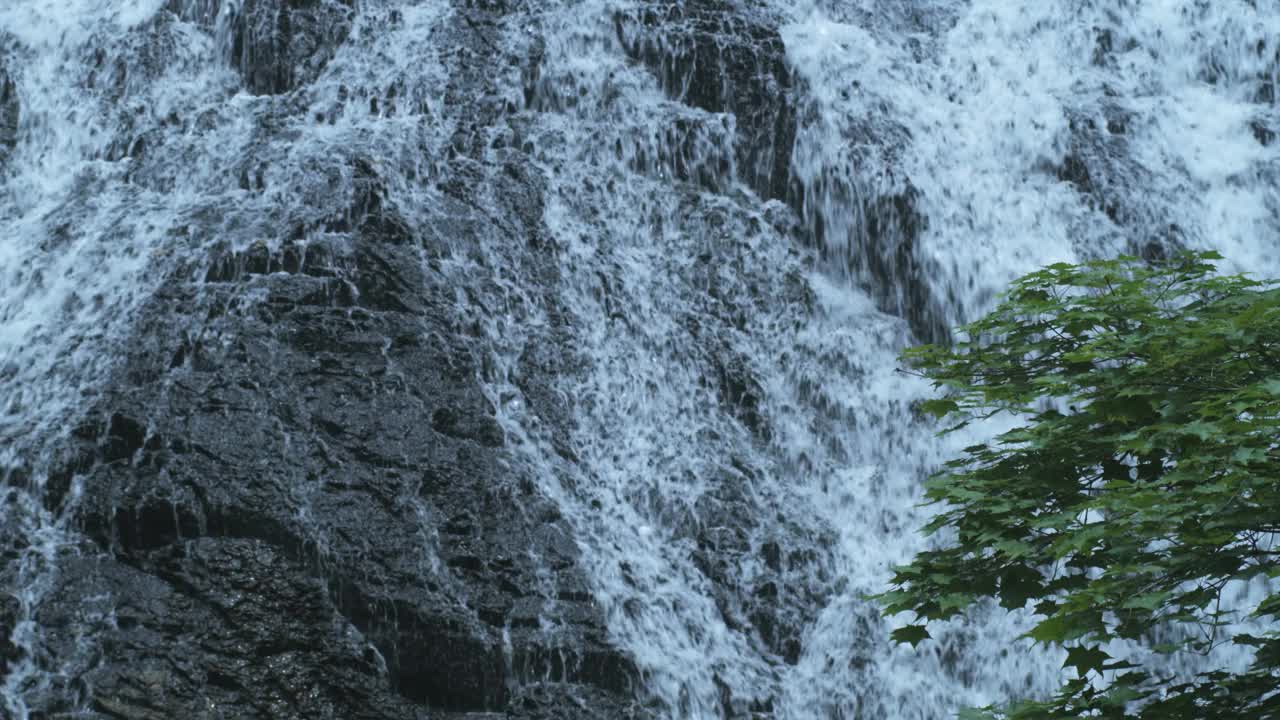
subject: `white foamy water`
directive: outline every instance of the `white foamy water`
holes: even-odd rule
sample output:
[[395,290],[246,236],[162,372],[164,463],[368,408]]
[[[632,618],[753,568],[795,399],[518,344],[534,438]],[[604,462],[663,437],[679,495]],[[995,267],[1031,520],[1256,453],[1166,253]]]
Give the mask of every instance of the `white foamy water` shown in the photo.
[[[522,274],[504,237],[483,238],[480,256],[445,258],[446,275],[486,285],[505,304],[482,322],[492,356],[486,386],[505,426],[574,527],[613,641],[633,656],[643,676],[642,697],[665,718],[711,718],[755,712],[778,718],[944,719],[959,707],[1051,692],[1062,679],[1061,654],[1017,639],[1032,619],[989,607],[939,629],[917,651],[887,643],[892,627],[863,596],[882,590],[892,567],[922,548],[921,480],[943,460],[996,427],[941,441],[910,406],[930,389],[898,371],[896,356],[919,332],[976,318],[1011,278],[1050,262],[1183,247],[1221,249],[1233,268],[1280,276],[1276,87],[1280,65],[1280,6],[1260,2],[908,0],[711,5],[656,25],[739,35],[701,23],[729,16],[779,30],[798,119],[791,165],[795,210],[735,183],[739,118],[694,107],[624,49],[615,17],[640,17],[647,6],[630,0],[537,3],[505,14],[496,101],[521,108],[510,122],[548,184],[543,217],[558,254],[561,302],[580,368],[558,384],[575,421],[569,452],[558,451],[519,398],[518,360],[549,323],[543,288]],[[139,310],[170,273],[211,250],[321,236],[350,206],[356,161],[369,163],[406,221],[424,224],[440,194],[430,186],[459,122],[446,103],[450,76],[467,58],[441,56],[435,34],[455,13],[447,2],[360,2],[347,39],[316,80],[286,97],[248,96],[231,67],[226,8],[205,28],[158,11],[162,0],[16,0],[0,10],[0,52],[22,104],[17,147],[4,172],[0,209],[0,467],[35,470],[0,508],[0,522],[36,542],[3,576],[23,593],[19,646],[39,646],[32,613],[73,536],[42,503],[43,450],[73,425],[116,366]],[[17,718],[53,668],[25,663],[4,684],[3,701]],[[1212,662],[1238,668],[1248,657],[1227,647]],[[1255,602],[1259,588],[1240,587],[1238,602]],[[457,312],[473,312],[460,291]]]
[[[0,246],[0,364],[6,381],[0,388],[0,434],[9,457],[0,456],[5,465],[19,460],[12,455],[58,434],[85,404],[118,357],[110,344],[125,333],[136,310],[183,244],[183,214],[215,200],[219,188],[209,182],[218,172],[212,150],[243,145],[244,126],[231,120],[197,133],[180,124],[228,99],[230,70],[209,61],[217,54],[211,40],[188,25],[151,23],[159,3],[115,3],[83,1],[52,8],[47,2],[13,3],[0,12],[0,32],[5,35],[3,64],[14,79],[20,112],[16,150],[7,163],[0,222],[5,240]],[[171,157],[150,157],[155,152],[173,153]]]

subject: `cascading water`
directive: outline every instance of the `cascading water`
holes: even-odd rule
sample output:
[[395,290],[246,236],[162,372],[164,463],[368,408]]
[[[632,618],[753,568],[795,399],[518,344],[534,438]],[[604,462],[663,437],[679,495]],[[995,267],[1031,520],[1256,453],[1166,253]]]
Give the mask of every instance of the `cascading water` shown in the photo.
[[[48,686],[32,659],[39,654],[40,632],[30,618],[56,572],[58,555],[75,552],[67,517],[47,501],[52,445],[64,435],[119,358],[118,342],[128,333],[131,318],[162,275],[188,247],[180,235],[184,216],[216,203],[219,189],[211,184],[208,149],[237,146],[242,130],[235,121],[213,123],[199,139],[169,127],[168,118],[195,116],[202,108],[217,113],[230,71],[209,59],[214,53],[210,40],[180,27],[156,26],[151,33],[131,32],[154,17],[159,2],[118,4],[85,1],[60,4],[10,3],[0,11],[0,61],[12,85],[6,97],[16,118],[13,150],[5,160],[0,219],[4,240],[0,245],[0,473],[6,487],[0,510],[0,536],[7,544],[3,581],[19,604],[12,640],[26,655],[4,678],[4,709],[25,718],[23,695]],[[162,159],[148,153],[159,137],[171,141]],[[195,155],[196,164],[179,170],[184,150]],[[153,51],[168,56],[165,66],[148,57]]]
[[[201,273],[216,255],[301,242],[340,256],[349,249],[354,197],[375,176],[383,194],[357,202],[359,213],[394,212],[417,233],[435,232],[442,169],[523,157],[546,185],[540,212],[556,274],[530,274],[508,235],[495,231],[435,262],[459,323],[474,327],[485,356],[477,375],[516,458],[570,523],[611,641],[635,661],[639,698],[659,717],[944,718],[959,707],[1051,692],[1062,679],[1061,655],[1019,639],[1031,616],[984,607],[913,651],[886,642],[891,625],[865,597],[921,547],[920,481],[947,457],[995,427],[941,441],[911,407],[930,389],[896,370],[898,350],[977,316],[1012,277],[1051,262],[1133,253],[1154,257],[1180,247],[1219,249],[1235,269],[1280,276],[1279,6],[1250,0],[1026,3],[997,0],[539,1],[471,12],[485,3],[313,0],[297,16],[276,0],[70,0],[57,10],[25,0],[0,11],[0,102],[0,149],[9,115],[17,118],[0,209],[0,466],[4,473],[2,584],[19,601],[10,644],[19,650],[0,692],[7,713],[25,720],[36,695],[77,691],[95,639],[87,632],[79,655],[54,657],[35,618],[63,556],[91,551],[76,531],[76,478],[56,449],[125,358],[139,310],[169,277]],[[554,329],[573,360],[553,388],[569,419],[567,437],[538,418],[521,376]],[[320,549],[327,545],[300,510],[301,533]],[[1225,649],[1208,662],[1239,666],[1248,656]],[[552,640],[570,635],[544,616],[537,630]],[[453,47],[445,26],[480,38]],[[423,518],[425,546],[441,541]]]
[[[1276,155],[1272,144],[1278,12],[1257,7],[1147,2],[1119,11],[1102,4],[866,3],[735,8],[744,17],[778,18],[796,85],[798,126],[791,164],[801,225],[790,237],[768,221],[777,208],[712,185],[715,195],[670,182],[678,168],[646,165],[642,128],[694,93],[685,85],[657,82],[627,61],[628,45],[611,37],[610,16],[645,13],[645,6],[575,7],[549,19],[543,75],[550,97],[568,98],[567,119],[548,115],[559,151],[546,169],[563,189],[547,211],[550,228],[570,244],[566,272],[571,307],[591,330],[583,342],[593,372],[565,392],[580,400],[578,448],[586,474],[557,499],[576,512],[613,633],[640,658],[650,688],[675,717],[770,709],[780,717],[941,717],[957,706],[1046,693],[1059,682],[1061,657],[1016,639],[1029,622],[1021,613],[981,612],[917,653],[885,646],[883,626],[862,597],[882,586],[889,567],[919,549],[918,483],[949,451],[909,409],[927,390],[894,372],[896,351],[912,341],[906,327],[876,309],[905,316],[917,336],[934,337],[988,307],[1005,282],[1044,264],[1126,253],[1162,254],[1178,247],[1221,248],[1251,271],[1274,271],[1277,224]],[[751,404],[747,417],[726,412],[720,343],[741,360],[739,385]],[[741,318],[726,336],[708,336],[696,318],[720,313]],[[706,165],[729,166],[731,154],[715,143],[700,155]],[[693,127],[723,127],[722,117],[681,110]],[[753,614],[753,598],[767,598],[775,614]],[[777,631],[790,621],[802,629],[795,639]],[[1239,666],[1239,652],[1216,660]]]
[[[374,144],[381,163],[405,163],[407,176],[430,157],[417,122],[420,89],[410,82],[400,119],[381,123],[364,112],[346,114],[336,83],[316,82],[312,110],[299,122],[272,97],[244,94],[233,65],[245,62],[242,33],[232,31],[242,4],[186,0],[122,2],[78,0],[54,7],[42,2],[15,2],[0,11],[0,65],[11,79],[17,117],[15,150],[5,159],[0,252],[0,472],[6,492],[0,510],[0,537],[13,548],[0,579],[19,602],[13,640],[22,658],[4,678],[3,697],[7,711],[26,718],[25,696],[50,691],[50,675],[76,676],[81,658],[49,658],[41,647],[41,634],[31,618],[57,574],[57,556],[80,553],[71,462],[56,450],[127,355],[132,324],[140,309],[166,278],[208,265],[213,254],[241,251],[254,243],[274,247],[295,233],[319,241],[324,227],[346,212],[354,181],[344,155]],[[365,65],[357,56],[387,51],[368,38],[355,37],[334,66]],[[431,6],[406,13],[404,36],[427,30],[445,9]],[[415,83],[438,82],[438,68],[419,52]],[[278,125],[294,123],[308,131],[306,142],[274,134]],[[314,121],[325,112],[334,116],[327,125]],[[370,23],[383,18],[375,13],[362,17]],[[416,46],[397,42],[397,51]]]

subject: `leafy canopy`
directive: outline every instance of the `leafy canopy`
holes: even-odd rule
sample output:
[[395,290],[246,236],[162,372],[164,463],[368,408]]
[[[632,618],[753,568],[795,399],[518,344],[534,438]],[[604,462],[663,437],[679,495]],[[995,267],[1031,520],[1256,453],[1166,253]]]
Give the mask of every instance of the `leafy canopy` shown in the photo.
[[[1035,641],[1067,647],[1067,662],[1077,673],[1051,700],[966,712],[968,717],[1033,718],[1280,718],[1280,633],[1231,634],[1220,598],[1228,581],[1266,582],[1280,575],[1280,292],[1275,283],[1214,273],[1215,254],[1201,252],[1151,266],[1132,258],[1051,266],[1017,280],[992,314],[963,328],[962,340],[950,347],[922,346],[904,352],[905,363],[947,392],[923,408],[951,422],[948,433],[978,418],[1013,412],[1024,423],[946,464],[927,484],[926,498],[942,507],[924,531],[955,539],[895,570],[891,590],[877,597],[887,613],[914,611],[918,622],[893,633],[898,642],[926,641],[928,622],[955,617],[982,598],[996,598],[1007,609],[1033,604],[1041,620],[1027,635]],[[1245,673],[1207,672],[1188,682],[1110,658],[1101,646],[1117,637],[1140,641],[1158,653],[1207,652],[1216,644],[1231,642],[1255,647],[1255,661]],[[1271,594],[1252,613],[1266,627],[1275,628],[1280,602],[1271,582]],[[1189,622],[1196,631],[1156,644],[1158,628]]]

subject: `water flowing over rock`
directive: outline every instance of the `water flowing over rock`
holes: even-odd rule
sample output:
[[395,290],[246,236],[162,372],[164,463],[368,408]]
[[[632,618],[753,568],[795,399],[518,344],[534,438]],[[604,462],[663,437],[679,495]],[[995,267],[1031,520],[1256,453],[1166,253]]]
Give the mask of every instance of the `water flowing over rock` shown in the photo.
[[[169,577],[173,553],[198,537],[238,566],[243,554],[314,592],[298,600],[267,587],[259,612],[296,602],[362,641],[402,696],[436,708],[466,711],[500,710],[512,699],[507,680],[590,683],[616,693],[628,690],[635,672],[628,660],[606,642],[603,620],[592,607],[569,527],[526,476],[503,460],[504,434],[478,384],[476,341],[451,308],[455,291],[485,292],[450,280],[437,259],[470,236],[496,231],[466,203],[473,192],[491,192],[506,201],[494,215],[533,226],[506,225],[521,246],[538,230],[538,184],[509,167],[468,175],[467,198],[440,198],[439,214],[426,218],[434,238],[421,238],[377,198],[384,192],[377,177],[365,175],[355,183],[348,241],[326,246],[289,244],[273,251],[261,245],[219,255],[194,278],[176,278],[157,292],[136,331],[149,342],[131,351],[99,419],[92,414],[76,433],[88,471],[78,509],[86,535],[133,570],[155,575],[195,598],[251,590],[223,586],[236,577],[210,571],[195,590],[187,576]],[[302,670],[342,660],[300,641],[278,648],[297,631],[266,625],[252,628],[258,656],[306,650],[317,657],[280,659]],[[554,365],[529,371],[525,383],[531,396],[541,392]],[[269,681],[249,671],[233,681],[246,691]],[[555,273],[542,259],[527,253],[526,273]],[[109,696],[90,671],[95,704],[123,702]],[[328,687],[322,678],[295,679],[301,692]],[[45,601],[57,608],[60,588]],[[68,602],[84,591],[71,585]],[[175,327],[175,314],[190,318]]]
[[223,6],[222,0],[168,0],[164,8],[182,20],[190,23],[194,23],[204,28],[211,30],[216,28],[218,19]]
[[[246,89],[255,94],[277,94],[289,91],[316,78],[348,34],[353,10],[351,0],[245,0],[240,7],[231,11],[231,56],[233,64],[243,77]],[[209,17],[210,11],[197,5],[193,8],[195,17]]]
[[619,12],[615,18],[618,36],[628,54],[651,67],[666,94],[680,101],[711,113],[725,113],[733,117],[736,131],[735,154],[739,177],[764,198],[785,199],[789,191],[791,147],[794,141],[796,120],[791,90],[791,74],[784,61],[785,50],[777,29],[779,19],[765,7],[747,7],[709,0],[691,0],[687,2],[642,4],[631,12]]
[[[946,718],[960,707],[1049,692],[1063,679],[1061,655],[1020,640],[1031,614],[983,607],[915,651],[886,642],[900,618],[881,618],[866,596],[880,590],[892,567],[922,548],[921,481],[958,448],[998,431],[992,423],[944,439],[912,408],[930,389],[896,370],[898,351],[981,313],[1010,278],[1049,262],[1133,253],[1156,259],[1178,248],[1218,248],[1240,269],[1280,275],[1276,87],[1280,66],[1280,9],[1258,2],[1013,4],[996,0],[806,3],[777,0],[150,0],[13,0],[0,8],[0,709],[2,718],[778,718]],[[1171,671],[1242,662],[1227,648]]]

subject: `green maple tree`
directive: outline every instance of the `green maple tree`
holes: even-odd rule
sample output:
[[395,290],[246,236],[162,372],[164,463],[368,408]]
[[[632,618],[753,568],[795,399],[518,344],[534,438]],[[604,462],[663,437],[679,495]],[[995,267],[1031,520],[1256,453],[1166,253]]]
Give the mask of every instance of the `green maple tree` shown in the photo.
[[[1017,280],[991,314],[963,328],[955,345],[913,347],[902,356],[911,370],[931,379],[943,394],[922,409],[948,421],[947,433],[978,419],[1011,412],[1022,424],[986,443],[969,447],[928,481],[926,497],[941,508],[924,530],[950,539],[895,570],[890,589],[878,597],[887,613],[915,612],[916,622],[893,633],[895,641],[927,642],[929,622],[953,618],[984,598],[995,598],[1006,608],[1034,607],[1038,621],[1027,637],[1067,648],[1067,665],[1077,672],[1052,698],[966,711],[964,717],[1018,720],[1093,717],[1152,720],[1280,718],[1280,595],[1274,591],[1280,570],[1280,296],[1277,283],[1215,273],[1216,254],[1201,252],[1150,265],[1133,258],[1051,266]],[[1210,671],[1183,680],[1109,656],[1103,646],[1118,637],[1144,644],[1156,653],[1206,653],[1221,642],[1252,646],[1256,658],[1245,672]],[[1230,630],[1243,613],[1221,606],[1223,589],[1232,581],[1260,582],[1272,590],[1258,607],[1244,611],[1266,630],[1252,635]],[[1170,642],[1156,630],[1175,625],[1197,629]]]

